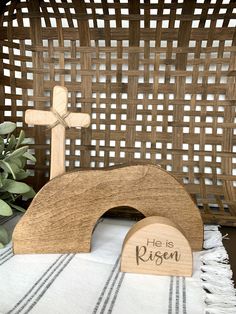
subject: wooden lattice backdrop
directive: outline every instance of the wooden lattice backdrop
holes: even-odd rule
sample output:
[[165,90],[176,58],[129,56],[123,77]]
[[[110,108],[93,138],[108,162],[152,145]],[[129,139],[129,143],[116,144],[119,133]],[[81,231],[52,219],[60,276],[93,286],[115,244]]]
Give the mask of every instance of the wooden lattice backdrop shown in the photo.
[[18,123],[34,141],[32,149],[37,159],[36,167],[28,165],[32,172],[31,182],[38,190],[48,179],[50,145],[50,132],[44,127],[28,127],[24,122],[24,112],[28,108],[48,109],[51,103],[52,89],[54,85],[65,85],[69,91],[69,106],[71,111],[90,113],[92,120],[91,128],[82,130],[72,129],[67,130],[66,151],[66,167],[68,171],[78,167],[85,168],[101,167],[143,161],[159,164],[172,173],[183,183],[201,208],[205,221],[215,221],[234,225],[236,221],[235,175],[236,159],[235,105],[236,93],[235,79],[236,71],[236,34],[235,30],[236,8],[236,1],[222,0],[143,0],[139,1],[117,0],[15,0],[9,1],[1,0],[0,31],[1,48],[0,73],[0,110],[1,120],[10,120]]

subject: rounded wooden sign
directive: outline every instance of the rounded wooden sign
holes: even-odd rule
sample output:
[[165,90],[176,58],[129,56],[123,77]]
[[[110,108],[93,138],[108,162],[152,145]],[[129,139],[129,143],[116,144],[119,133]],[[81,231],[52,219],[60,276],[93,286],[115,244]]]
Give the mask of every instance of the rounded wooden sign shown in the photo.
[[180,230],[179,227],[170,220],[164,217],[153,216],[145,218],[134,225],[127,234],[123,244],[121,260],[121,271],[124,272],[138,273],[160,275],[185,276],[192,276],[193,261],[192,258],[192,251],[188,241]]

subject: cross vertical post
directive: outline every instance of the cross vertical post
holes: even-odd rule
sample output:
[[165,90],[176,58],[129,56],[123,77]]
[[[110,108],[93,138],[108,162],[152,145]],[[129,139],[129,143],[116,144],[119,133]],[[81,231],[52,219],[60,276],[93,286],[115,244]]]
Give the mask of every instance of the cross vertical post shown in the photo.
[[50,170],[50,179],[62,174],[65,172],[65,128],[70,127],[88,127],[90,124],[90,115],[83,113],[72,113],[67,111],[68,93],[67,88],[60,86],[55,86],[53,90],[53,103],[51,111],[37,110],[27,110],[25,116],[25,120],[27,124],[42,125],[48,125],[51,129],[51,147]]
[[[51,154],[50,175],[50,179],[59,175],[63,174],[65,171],[65,126],[60,123],[51,128]],[[57,112],[59,116],[63,117],[67,113],[68,94],[68,90],[64,87],[55,87],[53,91],[53,98],[52,111]]]

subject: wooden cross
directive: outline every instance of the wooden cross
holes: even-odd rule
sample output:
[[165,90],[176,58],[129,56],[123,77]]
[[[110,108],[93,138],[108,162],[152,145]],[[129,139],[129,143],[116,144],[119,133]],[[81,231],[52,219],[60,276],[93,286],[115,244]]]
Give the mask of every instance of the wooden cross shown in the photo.
[[38,110],[27,110],[25,116],[25,120],[27,124],[42,125],[48,125],[51,129],[51,148],[50,171],[50,179],[62,174],[65,172],[65,127],[88,127],[90,124],[90,118],[89,114],[81,113],[72,113],[67,111],[68,92],[67,88],[60,86],[55,86],[53,90],[53,104],[50,111]]

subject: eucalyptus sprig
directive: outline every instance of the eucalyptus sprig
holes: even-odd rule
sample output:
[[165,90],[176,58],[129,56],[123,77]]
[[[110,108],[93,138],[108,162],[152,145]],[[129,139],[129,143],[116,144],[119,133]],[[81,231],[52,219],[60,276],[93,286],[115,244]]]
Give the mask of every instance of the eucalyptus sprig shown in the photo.
[[[26,200],[34,197],[35,193],[33,189],[28,184],[19,181],[23,180],[29,176],[29,172],[25,169],[27,160],[36,161],[35,157],[30,153],[28,144],[30,143],[29,139],[25,138],[25,134],[22,129],[18,137],[12,134],[16,128],[16,124],[12,122],[4,122],[0,124],[0,216],[11,216],[13,213],[13,209],[24,213],[25,209],[15,202],[20,199]],[[7,244],[9,240],[6,230],[0,225],[0,248]]]

